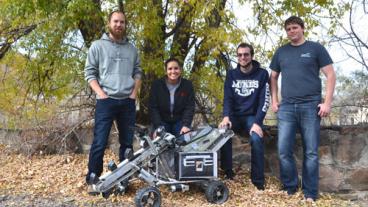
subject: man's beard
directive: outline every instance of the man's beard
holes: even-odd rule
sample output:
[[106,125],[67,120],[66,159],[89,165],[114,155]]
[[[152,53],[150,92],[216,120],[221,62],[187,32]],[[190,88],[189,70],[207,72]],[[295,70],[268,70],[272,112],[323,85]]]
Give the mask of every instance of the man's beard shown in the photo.
[[252,61],[250,61],[246,64],[244,65],[240,65],[239,63],[240,67],[245,68],[251,67],[250,66],[252,63]]
[[114,37],[118,39],[122,39],[125,33],[125,31],[123,28],[121,31],[117,31],[112,28],[109,27],[108,30],[109,28],[109,33]]

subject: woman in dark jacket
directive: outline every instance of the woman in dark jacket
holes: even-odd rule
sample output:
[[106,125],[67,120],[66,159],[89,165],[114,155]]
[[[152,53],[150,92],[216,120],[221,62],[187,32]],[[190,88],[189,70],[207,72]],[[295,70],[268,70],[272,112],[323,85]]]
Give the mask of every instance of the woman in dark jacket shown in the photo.
[[194,114],[195,104],[193,87],[191,81],[188,80],[181,77],[182,70],[177,59],[175,58],[171,58],[165,61],[165,67],[166,75],[152,83],[149,100],[149,111],[152,122],[155,129],[159,126],[164,126],[166,131],[176,136],[188,132],[190,129]]

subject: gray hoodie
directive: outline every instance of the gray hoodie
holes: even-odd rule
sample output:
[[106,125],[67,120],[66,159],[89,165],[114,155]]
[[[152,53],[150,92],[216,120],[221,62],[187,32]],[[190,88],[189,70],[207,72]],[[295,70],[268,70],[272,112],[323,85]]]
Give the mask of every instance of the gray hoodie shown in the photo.
[[108,34],[103,34],[100,40],[94,41],[89,49],[85,67],[85,79],[88,83],[93,80],[97,80],[102,89],[110,98],[119,99],[124,99],[129,97],[134,87],[134,79],[141,79],[142,73],[139,56],[136,48],[124,38],[121,42],[114,42],[109,38]]

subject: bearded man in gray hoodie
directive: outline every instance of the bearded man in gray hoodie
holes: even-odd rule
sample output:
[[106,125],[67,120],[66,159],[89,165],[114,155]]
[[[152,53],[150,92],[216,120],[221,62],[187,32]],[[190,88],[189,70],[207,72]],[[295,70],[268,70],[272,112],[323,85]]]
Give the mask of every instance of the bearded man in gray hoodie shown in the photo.
[[85,79],[96,94],[97,98],[95,113],[94,139],[90,150],[88,166],[88,172],[86,176],[86,180],[89,185],[94,184],[97,178],[101,175],[103,168],[103,157],[112,125],[115,119],[119,132],[119,140],[120,144],[119,155],[120,162],[124,160],[124,154],[127,148],[132,148],[136,111],[135,102],[136,97],[141,84],[142,71],[140,65],[140,61],[137,49],[126,39],[126,25],[125,14],[121,11],[114,11],[109,14],[108,21],[108,27],[109,33],[104,33],[100,40],[94,41],[89,49],[85,67]]

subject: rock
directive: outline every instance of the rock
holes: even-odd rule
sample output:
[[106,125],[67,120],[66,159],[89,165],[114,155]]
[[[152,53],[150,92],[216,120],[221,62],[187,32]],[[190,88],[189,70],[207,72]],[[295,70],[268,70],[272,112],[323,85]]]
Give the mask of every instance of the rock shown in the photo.
[[344,183],[343,184],[339,186],[338,193],[341,194],[353,194],[354,192],[354,190],[350,184]]
[[368,168],[364,168],[360,169],[357,169],[352,171],[347,177],[346,182],[350,184],[353,188],[354,190],[363,191],[367,191],[368,189]]
[[[251,157],[250,152],[248,153],[239,153],[233,154],[233,156],[234,168],[237,168],[250,169],[251,163]],[[238,167],[235,167],[236,166]]]
[[368,146],[366,146],[362,153],[359,161],[352,166],[355,168],[364,168],[368,167]]
[[332,158],[332,155],[330,146],[322,146],[319,148],[319,152],[320,158],[319,160],[320,164],[327,165],[332,165],[334,162]]
[[8,197],[10,196],[6,195],[0,195],[0,199],[1,203],[3,201],[5,201],[9,199]]
[[279,165],[279,160],[278,155],[277,153],[273,153],[265,156],[265,173],[278,177],[279,177],[280,168]]
[[341,137],[333,148],[335,157],[334,158],[336,162],[343,164],[353,164],[359,160],[363,150],[366,144],[364,139],[358,139],[354,137],[350,136],[343,136],[345,137]]
[[339,188],[343,181],[343,174],[336,169],[331,166],[325,165],[321,165],[320,168],[320,174],[319,187],[321,191],[330,192],[337,192]]
[[239,136],[235,135],[235,136],[230,139],[232,139],[232,143],[233,147],[236,146],[244,144],[245,143],[244,139],[245,141],[245,138],[240,138]]

